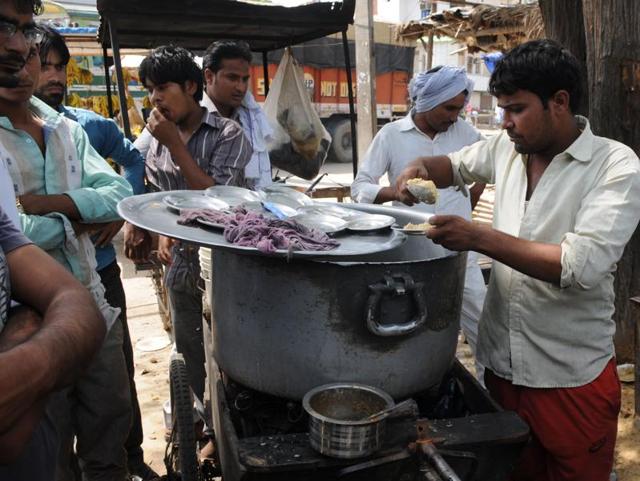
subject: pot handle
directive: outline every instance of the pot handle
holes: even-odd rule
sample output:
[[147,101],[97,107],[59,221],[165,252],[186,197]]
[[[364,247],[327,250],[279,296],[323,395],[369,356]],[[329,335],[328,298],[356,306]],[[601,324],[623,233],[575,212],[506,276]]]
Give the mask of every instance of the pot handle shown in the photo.
[[[376,284],[369,285],[370,294],[367,303],[366,323],[369,331],[376,335],[385,337],[406,335],[414,331],[427,320],[427,305],[422,282],[414,282],[410,274],[384,275],[384,281]],[[398,296],[405,295],[412,295],[415,304],[418,310],[417,316],[405,323],[395,324],[380,324],[380,305],[384,295]]]

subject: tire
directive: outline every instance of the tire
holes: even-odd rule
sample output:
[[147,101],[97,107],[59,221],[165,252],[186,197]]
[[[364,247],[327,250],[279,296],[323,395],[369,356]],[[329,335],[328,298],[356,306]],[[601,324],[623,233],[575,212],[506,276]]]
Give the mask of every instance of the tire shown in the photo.
[[353,162],[352,149],[351,126],[350,119],[346,118],[337,118],[335,119],[331,119],[327,124],[327,129],[331,135],[332,139],[331,147],[328,156],[328,162],[349,163]]
[[181,481],[199,481],[199,470],[197,456],[197,449],[193,415],[193,399],[189,384],[185,361],[182,355],[176,355],[170,362],[170,393],[173,423],[172,423],[177,443],[178,459],[178,465]]

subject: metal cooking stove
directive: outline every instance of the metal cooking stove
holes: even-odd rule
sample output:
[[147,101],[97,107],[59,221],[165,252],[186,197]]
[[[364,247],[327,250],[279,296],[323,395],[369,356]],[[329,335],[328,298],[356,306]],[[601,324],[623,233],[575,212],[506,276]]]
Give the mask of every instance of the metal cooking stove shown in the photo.
[[313,450],[309,444],[307,429],[308,419],[300,403],[267,395],[241,386],[219,371],[210,358],[211,388],[213,420],[224,481],[262,480],[266,481],[337,480],[355,481],[360,480],[408,481],[428,479],[447,479],[428,477],[421,468],[423,463],[408,449],[416,444],[418,423],[425,431],[423,437],[432,441],[440,453],[462,480],[505,481],[529,435],[528,427],[515,413],[503,411],[460,363],[456,360],[438,390],[413,397],[420,405],[420,419],[402,419],[388,420],[386,441],[382,450],[374,456],[357,460],[343,460],[326,457]]

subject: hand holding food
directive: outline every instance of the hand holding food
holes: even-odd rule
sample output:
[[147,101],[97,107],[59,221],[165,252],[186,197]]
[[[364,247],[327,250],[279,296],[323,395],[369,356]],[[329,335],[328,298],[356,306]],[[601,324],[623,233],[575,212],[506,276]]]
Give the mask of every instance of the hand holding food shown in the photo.
[[430,180],[425,180],[421,178],[414,178],[407,180],[406,185],[410,193],[417,199],[428,204],[434,204],[437,202],[439,194],[434,182]]

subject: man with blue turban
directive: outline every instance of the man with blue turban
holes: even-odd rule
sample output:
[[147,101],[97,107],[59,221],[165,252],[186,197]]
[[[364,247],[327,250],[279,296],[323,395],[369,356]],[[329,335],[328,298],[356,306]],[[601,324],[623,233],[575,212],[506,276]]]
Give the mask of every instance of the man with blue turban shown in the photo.
[[[401,206],[395,186],[396,178],[412,160],[418,157],[433,155],[445,155],[457,151],[482,139],[481,134],[467,122],[459,120],[459,114],[468,101],[473,89],[473,83],[462,68],[440,66],[416,75],[410,83],[409,92],[413,107],[407,116],[382,127],[368,149],[351,188],[351,195],[356,202],[369,203],[383,203],[391,201],[395,205]],[[486,290],[475,252],[469,252],[461,316],[461,327],[475,355],[475,350],[478,328],[478,320],[482,310]],[[471,212],[484,188],[484,184],[477,184],[469,190],[439,189],[438,201],[432,205],[417,203],[413,208],[429,214],[440,214],[457,215],[471,221]],[[391,186],[379,186],[379,181],[386,173]],[[482,380],[483,368],[476,363],[478,378]]]

